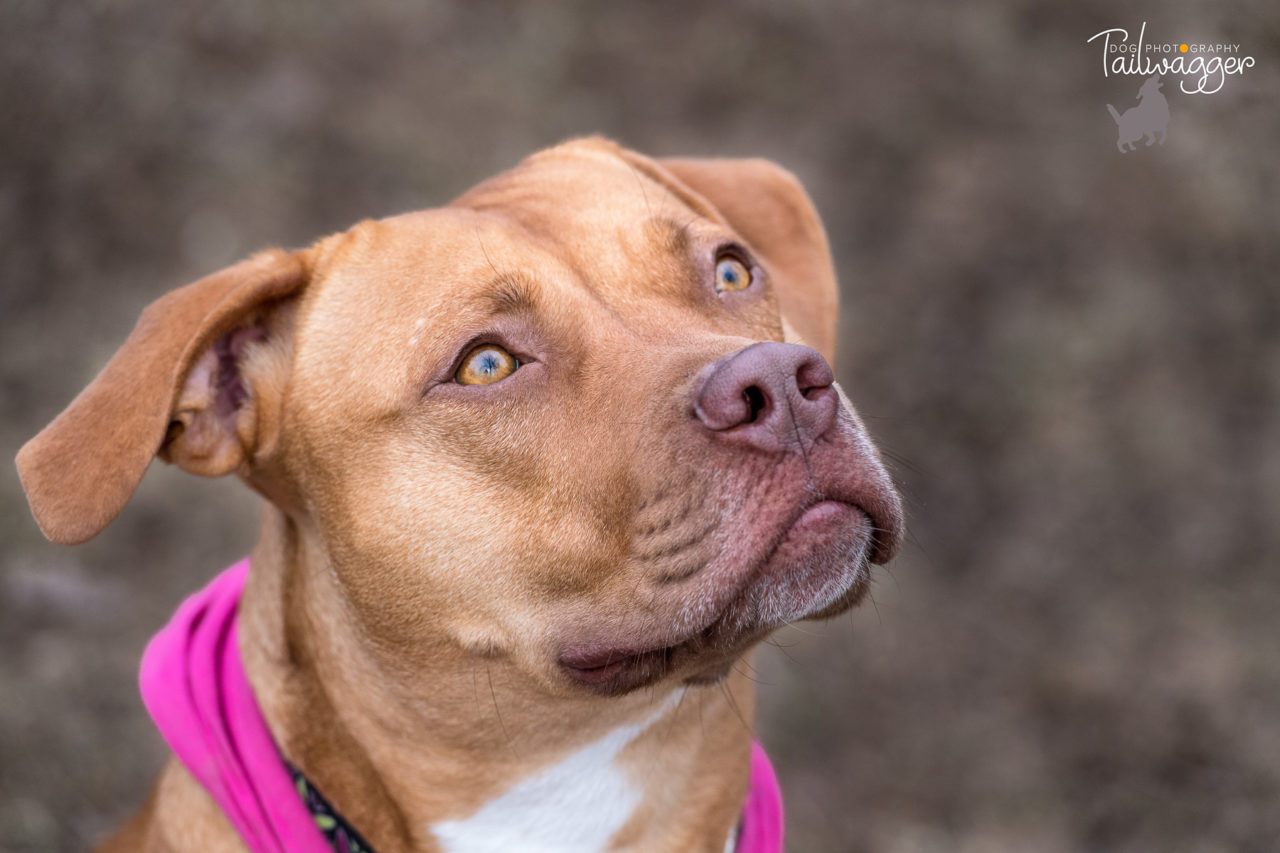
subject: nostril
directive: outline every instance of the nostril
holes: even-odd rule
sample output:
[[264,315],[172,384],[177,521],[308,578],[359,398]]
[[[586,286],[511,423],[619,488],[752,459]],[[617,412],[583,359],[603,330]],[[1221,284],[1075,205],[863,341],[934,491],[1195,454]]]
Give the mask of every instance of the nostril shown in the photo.
[[828,363],[818,353],[813,353],[811,357],[806,359],[799,364],[795,376],[796,385],[803,398],[810,401],[816,401],[822,398],[829,390],[834,381],[834,376]]
[[763,391],[757,386],[752,385],[744,389],[742,393],[743,398],[747,405],[748,409],[747,416],[744,420],[744,423],[754,423],[766,406],[766,398]]

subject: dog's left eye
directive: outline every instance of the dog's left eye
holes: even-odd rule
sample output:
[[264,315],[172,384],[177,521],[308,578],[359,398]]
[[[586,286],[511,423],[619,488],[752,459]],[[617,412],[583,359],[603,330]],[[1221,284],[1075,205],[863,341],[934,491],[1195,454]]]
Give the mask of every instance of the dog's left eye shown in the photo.
[[740,260],[732,255],[725,254],[720,256],[717,260],[715,271],[715,289],[718,293],[722,292],[743,290],[750,286],[752,282],[751,270]]
[[519,368],[519,361],[502,347],[492,344],[485,344],[476,347],[469,352],[455,374],[455,381],[463,385],[476,385],[491,384],[509,376]]

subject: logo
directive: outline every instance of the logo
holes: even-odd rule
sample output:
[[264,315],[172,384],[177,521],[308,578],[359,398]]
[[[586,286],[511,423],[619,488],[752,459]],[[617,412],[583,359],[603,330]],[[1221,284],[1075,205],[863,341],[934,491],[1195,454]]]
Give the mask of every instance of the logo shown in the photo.
[[1117,147],[1122,153],[1135,150],[1134,142],[1143,138],[1148,147],[1155,142],[1164,143],[1170,116],[1168,102],[1160,90],[1163,84],[1158,76],[1153,76],[1142,84],[1138,92],[1139,104],[1121,113],[1111,104],[1105,105],[1119,129]]
[[1256,64],[1253,55],[1242,55],[1239,43],[1222,43],[1149,41],[1146,35],[1147,23],[1143,21],[1136,40],[1130,40],[1129,30],[1117,27],[1098,32],[1087,40],[1086,45],[1101,40],[1103,77],[1145,77],[1137,91],[1138,104],[1121,112],[1110,104],[1105,105],[1118,129],[1117,148],[1123,153],[1135,150],[1137,141],[1144,141],[1146,146],[1165,141],[1170,118],[1169,103],[1162,92],[1167,78],[1178,79],[1178,90],[1187,95],[1212,94],[1220,91],[1230,77],[1242,75]]

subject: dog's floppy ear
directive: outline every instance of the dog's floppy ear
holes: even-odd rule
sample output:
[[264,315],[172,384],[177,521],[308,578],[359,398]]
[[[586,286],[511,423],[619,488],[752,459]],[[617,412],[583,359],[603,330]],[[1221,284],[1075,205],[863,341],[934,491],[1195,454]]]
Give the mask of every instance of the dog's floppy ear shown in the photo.
[[158,454],[192,472],[213,477],[245,468],[263,438],[264,422],[277,420],[255,400],[256,380],[245,373],[246,351],[283,333],[283,304],[306,283],[307,269],[300,255],[271,250],[167,294],[147,307],[129,337],[99,374],[59,416],[20,450],[16,464],[33,513],[47,538],[71,545],[92,538],[116,517],[135,490],[152,458]]
[[837,283],[826,235],[812,201],[794,175],[770,161],[759,159],[661,159],[656,162],[711,204],[763,259],[772,275],[784,320],[804,343],[816,349],[834,364],[838,313]]

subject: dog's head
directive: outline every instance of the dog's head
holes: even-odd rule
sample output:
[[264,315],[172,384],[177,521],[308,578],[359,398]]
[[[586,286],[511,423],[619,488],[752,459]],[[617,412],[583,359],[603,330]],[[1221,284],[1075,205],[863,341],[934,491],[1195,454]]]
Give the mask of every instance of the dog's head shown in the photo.
[[823,231],[810,202],[794,178],[766,161],[652,160],[600,140],[582,140],[542,152],[439,209],[364,223],[300,252],[262,254],[165,296],[145,311],[135,331],[95,381],[18,456],[35,517],[50,538],[71,543],[92,537],[122,509],[154,454],[201,475],[240,474],[293,521],[323,577],[335,575],[348,612],[374,647],[395,650],[398,666],[448,647],[508,660],[546,690],[621,693],[665,678],[694,682],[718,678],[748,646],[785,622],[843,611],[866,591],[869,564],[889,560],[903,525],[898,497],[852,407],[832,379],[837,290]]
[[1138,92],[1139,100],[1159,93],[1162,87],[1162,82],[1158,75],[1147,79],[1141,86]]

